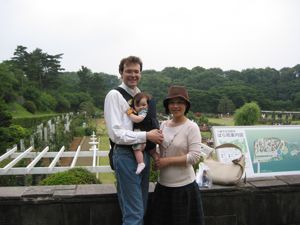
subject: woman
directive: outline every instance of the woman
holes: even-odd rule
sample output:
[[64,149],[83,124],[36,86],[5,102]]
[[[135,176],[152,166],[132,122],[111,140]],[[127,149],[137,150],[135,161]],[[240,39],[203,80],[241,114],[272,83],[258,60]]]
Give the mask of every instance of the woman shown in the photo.
[[172,119],[165,121],[161,124],[161,129],[164,136],[164,140],[160,147],[160,158],[156,160],[155,165],[160,171],[159,179],[154,192],[152,209],[152,225],[199,225],[204,224],[204,220],[202,202],[199,189],[195,179],[195,175],[193,167],[200,159],[200,150],[201,136],[199,128],[197,124],[189,120],[186,116],[189,110],[190,106],[189,96],[185,87],[179,86],[170,86],[168,94],[163,103],[167,114],[172,114]]

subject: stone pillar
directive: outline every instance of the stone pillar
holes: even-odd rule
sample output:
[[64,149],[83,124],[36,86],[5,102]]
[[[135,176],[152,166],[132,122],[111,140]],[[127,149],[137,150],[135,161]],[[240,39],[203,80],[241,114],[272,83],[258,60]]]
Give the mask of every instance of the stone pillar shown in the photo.
[[47,142],[48,142],[48,132],[47,127],[44,127],[44,141]]
[[33,146],[34,148],[34,136],[32,134],[30,137],[30,146]]
[[25,151],[24,139],[20,139],[20,151],[23,151],[21,152]]

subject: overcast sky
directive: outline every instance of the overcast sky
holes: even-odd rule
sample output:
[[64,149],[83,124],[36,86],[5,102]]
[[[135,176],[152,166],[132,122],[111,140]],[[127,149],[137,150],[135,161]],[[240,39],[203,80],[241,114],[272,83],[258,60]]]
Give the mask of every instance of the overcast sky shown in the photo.
[[292,67],[300,63],[300,0],[147,0],[12,0],[0,0],[0,62],[11,58],[18,44],[25,46],[29,52],[39,48],[51,55],[63,53],[62,66],[67,71],[78,71],[83,64],[94,72],[103,72],[111,74],[118,74],[118,65],[121,58],[130,55],[136,55],[142,58],[145,69],[154,69],[159,71],[169,66],[192,68],[196,66],[207,68],[218,67],[224,70],[234,69],[259,68],[271,67],[278,70],[284,67]]

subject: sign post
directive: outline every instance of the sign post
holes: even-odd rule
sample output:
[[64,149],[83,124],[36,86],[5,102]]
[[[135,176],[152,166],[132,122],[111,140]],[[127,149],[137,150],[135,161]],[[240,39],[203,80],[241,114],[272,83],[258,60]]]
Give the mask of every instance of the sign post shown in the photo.
[[[247,177],[272,176],[281,175],[300,174],[300,126],[293,126],[288,126],[214,126],[212,129],[215,146],[226,143],[232,143],[240,147],[245,155],[246,159],[246,171]],[[238,157],[239,152],[233,149],[231,151],[219,149],[217,152],[218,161],[227,162]]]

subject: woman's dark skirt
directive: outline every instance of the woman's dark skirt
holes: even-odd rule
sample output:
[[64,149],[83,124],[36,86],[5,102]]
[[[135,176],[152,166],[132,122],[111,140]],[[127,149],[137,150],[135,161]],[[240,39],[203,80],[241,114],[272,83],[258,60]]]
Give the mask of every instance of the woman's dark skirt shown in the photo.
[[158,183],[155,188],[152,201],[150,212],[150,217],[153,225],[204,225],[204,218],[203,209],[200,191],[198,186],[196,182],[180,187],[168,187],[161,185]]

